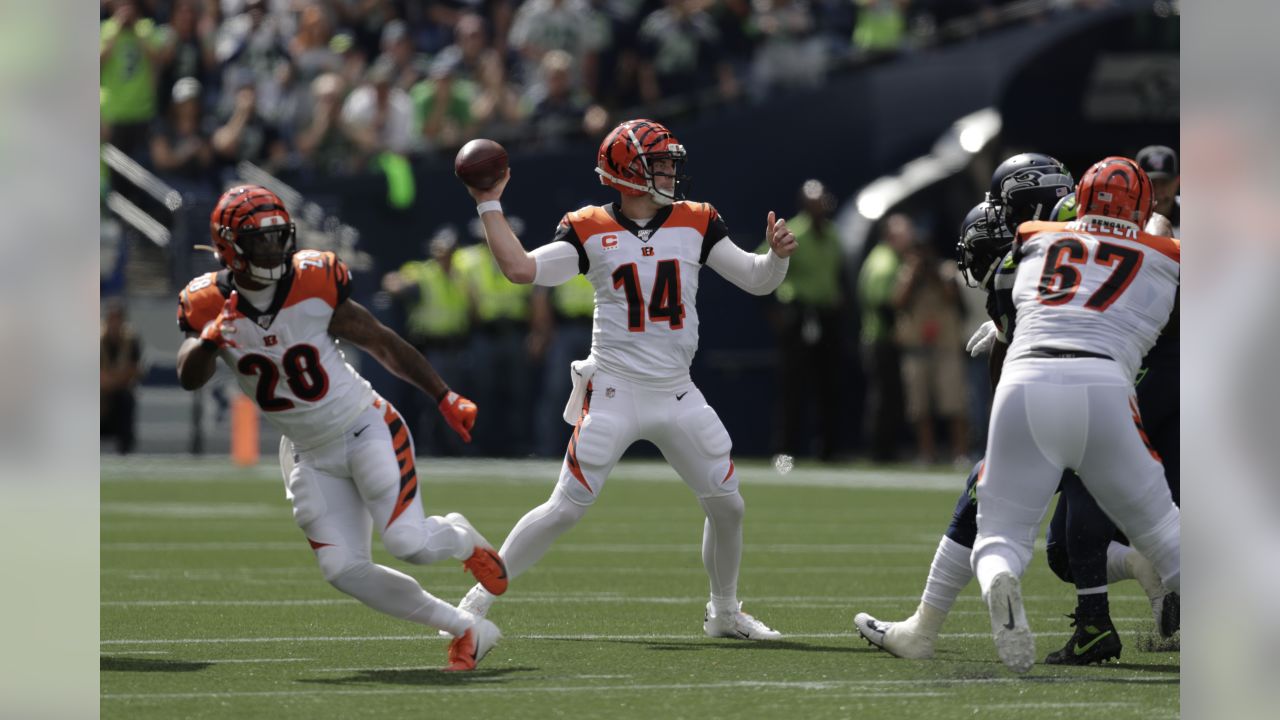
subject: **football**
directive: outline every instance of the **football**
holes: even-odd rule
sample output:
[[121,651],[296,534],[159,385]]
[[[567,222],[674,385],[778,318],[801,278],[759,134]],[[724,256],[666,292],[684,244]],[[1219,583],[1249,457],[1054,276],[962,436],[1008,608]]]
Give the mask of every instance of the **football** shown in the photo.
[[486,139],[475,139],[465,144],[457,153],[454,164],[455,174],[465,184],[475,189],[486,190],[494,186],[506,173],[508,166],[508,153],[499,143]]

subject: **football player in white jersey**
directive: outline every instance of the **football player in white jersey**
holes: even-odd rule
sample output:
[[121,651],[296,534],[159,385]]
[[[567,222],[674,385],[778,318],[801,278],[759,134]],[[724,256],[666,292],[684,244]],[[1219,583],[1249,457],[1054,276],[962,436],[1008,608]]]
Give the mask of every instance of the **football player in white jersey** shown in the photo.
[[476,405],[449,389],[422,355],[350,298],[350,277],[346,266],[331,252],[295,251],[295,228],[279,196],[260,186],[243,185],[225,191],[210,217],[214,249],[225,270],[194,278],[180,294],[177,323],[187,335],[178,352],[178,375],[183,388],[195,391],[211,378],[221,357],[247,395],[254,398],[265,418],[283,434],[279,457],[295,520],[307,537],[326,580],[341,591],[388,615],[449,632],[456,637],[448,651],[448,670],[470,670],[501,637],[496,625],[431,596],[410,576],[371,562],[371,534],[375,525],[388,552],[407,562],[423,565],[454,557],[493,593],[506,591],[506,570],[498,554],[461,514],[424,517],[410,431],[394,408],[347,364],[336,343],[340,339],[361,348],[392,372],[436,398],[447,423],[466,440],[475,421]]
[[1180,248],[1177,240],[1141,232],[1152,212],[1152,186],[1146,175],[1131,159],[1111,157],[1092,165],[1077,187],[1079,220],[1070,223],[1030,222],[1020,225],[1012,252],[1018,265],[1013,290],[1016,322],[993,405],[984,473],[977,485],[978,531],[971,562],[989,609],[996,649],[1003,662],[1014,671],[1027,672],[1035,661],[1034,639],[1026,621],[1019,580],[1031,557],[1034,537],[1065,468],[1075,469],[1091,495],[1160,574],[1165,586],[1176,593],[1180,587],[1179,515],[1160,464],[1145,435],[1134,394],[1134,380],[1140,363],[1170,317],[1179,287]]
[[[513,282],[555,286],[582,272],[595,288],[593,342],[588,360],[573,363],[575,389],[564,418],[575,426],[554,492],[546,502],[524,515],[499,550],[513,579],[530,568],[562,533],[573,527],[596,501],[613,467],[633,441],[651,440],[695,494],[705,513],[702,555],[711,586],[702,628],[711,637],[773,640],[782,635],[743,611],[737,597],[744,505],[730,453],[732,443],[719,417],[690,378],[689,367],[697,348],[699,319],[695,303],[700,269],[706,265],[750,294],[767,295],[781,283],[798,244],[784,222],[768,212],[766,235],[771,250],[761,255],[744,251],[728,239],[728,228],[712,206],[679,199],[686,150],[663,124],[642,119],[623,122],[606,137],[599,148],[596,171],[602,184],[620,191],[620,200],[612,205],[586,207],[563,216],[553,242],[528,253],[509,227],[498,203],[510,174],[489,190],[468,189],[477,202],[487,241],[504,274]],[[481,616],[489,610],[494,596],[477,584],[459,606]]]

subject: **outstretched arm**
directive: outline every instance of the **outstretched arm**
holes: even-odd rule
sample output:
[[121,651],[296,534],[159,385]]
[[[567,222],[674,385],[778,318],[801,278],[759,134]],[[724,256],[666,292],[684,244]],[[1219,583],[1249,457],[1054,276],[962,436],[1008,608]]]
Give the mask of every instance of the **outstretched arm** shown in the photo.
[[717,242],[708,255],[706,264],[723,277],[744,290],[755,295],[763,295],[773,292],[785,279],[790,257],[798,247],[795,237],[787,227],[784,220],[777,219],[774,212],[770,212],[767,221],[766,238],[771,250],[763,254],[750,253],[741,249],[731,242]]
[[406,341],[377,320],[367,309],[353,300],[348,300],[338,305],[330,321],[329,332],[337,338],[348,341],[366,351],[393,374],[411,383],[438,401],[445,397],[449,388],[422,354]]
[[[537,271],[537,263],[531,254],[527,252],[508,224],[504,214],[499,208],[482,212],[481,219],[488,245],[492,254],[503,273],[511,282],[519,284],[528,284],[534,281]],[[488,190],[481,190],[467,186],[468,191],[478,204],[486,202],[497,202],[510,178],[509,168],[504,177]]]

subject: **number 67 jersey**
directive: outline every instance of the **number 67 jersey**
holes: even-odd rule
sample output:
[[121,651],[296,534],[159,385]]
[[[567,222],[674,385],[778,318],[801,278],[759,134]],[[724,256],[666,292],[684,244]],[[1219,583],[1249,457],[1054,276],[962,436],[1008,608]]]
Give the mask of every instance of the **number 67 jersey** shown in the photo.
[[[330,252],[300,251],[293,256],[292,271],[279,281],[270,308],[257,310],[240,295],[231,338],[238,346],[221,349],[218,355],[231,369],[243,391],[256,402],[267,420],[299,449],[313,448],[339,436],[373,401],[373,389],[346,362],[328,328],[335,309],[350,295],[350,275],[345,265]],[[180,294],[177,318],[181,330],[197,334],[220,314],[232,290],[230,273],[225,270],[196,277]]]
[[1107,356],[1121,364],[1130,378],[1135,378],[1143,357],[1155,342],[1177,304],[1180,279],[1180,243],[1175,239],[1147,234],[1130,227],[1087,219],[1068,223],[1028,222],[1021,225],[1012,251],[1016,266],[1012,297],[1016,312],[1016,327],[1007,356],[1007,362],[1045,350],[1081,351]]

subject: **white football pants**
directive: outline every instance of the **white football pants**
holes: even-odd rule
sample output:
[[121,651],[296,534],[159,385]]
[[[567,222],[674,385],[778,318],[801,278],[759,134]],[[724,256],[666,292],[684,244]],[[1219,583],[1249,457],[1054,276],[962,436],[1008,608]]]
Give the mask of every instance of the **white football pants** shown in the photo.
[[1178,590],[1180,582],[1179,512],[1172,500],[1160,461],[1146,442],[1132,384],[1117,363],[1099,358],[1018,359],[1005,364],[994,399],[984,471],[977,485],[978,531],[971,562],[985,595],[995,574],[1008,569],[1021,577],[1032,556],[1034,539],[1065,468],[1075,469],[1091,494],[1137,550],[1150,560],[1171,590]]
[[461,635],[468,625],[456,609],[425,592],[412,577],[371,561],[371,534],[376,527],[387,550],[397,558],[416,564],[430,564],[446,558],[466,559],[475,548],[468,534],[435,516],[425,518],[410,432],[392,405],[378,397],[372,406],[358,416],[342,435],[319,447],[296,451],[288,438],[282,438],[280,451],[287,496],[292,504],[295,521],[308,537],[326,581],[378,611]]

